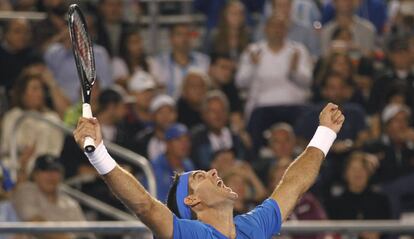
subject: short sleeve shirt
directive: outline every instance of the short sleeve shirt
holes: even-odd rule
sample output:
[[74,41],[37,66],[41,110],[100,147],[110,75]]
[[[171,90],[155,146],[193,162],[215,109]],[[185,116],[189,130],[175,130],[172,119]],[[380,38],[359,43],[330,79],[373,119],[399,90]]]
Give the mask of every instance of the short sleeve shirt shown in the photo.
[[[260,205],[248,213],[237,216],[234,219],[236,230],[236,239],[255,239],[259,238],[264,239],[269,239],[280,231],[282,220],[279,207],[275,200],[271,199],[267,199]],[[194,220],[179,219],[174,215],[173,220],[174,228],[173,239],[227,239],[227,237],[222,234],[210,225]]]

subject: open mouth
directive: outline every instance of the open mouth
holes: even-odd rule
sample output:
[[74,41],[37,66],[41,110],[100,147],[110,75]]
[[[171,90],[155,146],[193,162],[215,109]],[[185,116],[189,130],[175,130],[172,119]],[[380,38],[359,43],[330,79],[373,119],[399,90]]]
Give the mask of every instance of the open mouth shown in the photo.
[[222,179],[219,178],[216,183],[216,185],[220,188],[224,189],[229,192],[233,191],[230,189],[232,188],[227,187],[224,183]]

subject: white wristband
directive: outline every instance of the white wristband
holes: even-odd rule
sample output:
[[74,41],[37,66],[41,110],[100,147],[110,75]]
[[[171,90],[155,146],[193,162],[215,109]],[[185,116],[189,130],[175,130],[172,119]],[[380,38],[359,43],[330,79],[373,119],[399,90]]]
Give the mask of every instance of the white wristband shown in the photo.
[[337,135],[334,131],[327,127],[323,126],[319,126],[316,131],[313,137],[309,143],[307,147],[315,147],[323,151],[325,158],[330,148],[335,140]]
[[113,158],[111,157],[107,151],[106,147],[104,145],[102,141],[96,148],[94,152],[90,153],[85,153],[89,160],[92,165],[93,165],[100,175],[104,175],[108,173],[113,170],[116,166],[117,164]]

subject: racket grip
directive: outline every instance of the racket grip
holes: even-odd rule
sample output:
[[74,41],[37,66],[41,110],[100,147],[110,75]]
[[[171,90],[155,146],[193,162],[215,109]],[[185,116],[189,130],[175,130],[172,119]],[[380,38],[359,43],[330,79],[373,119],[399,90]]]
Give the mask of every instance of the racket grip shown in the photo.
[[[84,143],[84,148],[85,152],[90,153],[94,151],[95,149],[95,144],[94,140],[90,137],[86,137]],[[83,103],[82,108],[82,116],[85,118],[91,118],[93,117],[90,104],[86,103]]]

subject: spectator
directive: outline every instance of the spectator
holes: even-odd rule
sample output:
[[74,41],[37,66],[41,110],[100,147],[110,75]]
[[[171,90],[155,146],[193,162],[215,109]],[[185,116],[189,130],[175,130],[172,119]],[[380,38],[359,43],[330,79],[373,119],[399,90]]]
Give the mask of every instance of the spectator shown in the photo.
[[99,18],[97,26],[97,36],[96,43],[104,47],[111,57],[119,56],[121,48],[121,43],[124,42],[124,38],[127,31],[130,26],[129,24],[123,21],[122,16],[123,4],[124,4],[122,0],[99,0]]
[[[345,189],[339,193],[333,196],[333,198],[327,201],[326,206],[330,219],[341,220],[367,220],[390,219],[390,207],[389,202],[385,196],[373,190],[369,185],[369,181],[372,171],[371,171],[365,154],[360,152],[353,152],[347,159],[344,174],[343,174],[345,181]],[[381,235],[375,232],[363,232],[358,236],[361,238],[370,238],[379,239]]]
[[187,128],[181,124],[172,124],[165,132],[166,148],[166,152],[162,154],[155,158],[152,162],[154,173],[156,175],[157,189],[157,198],[162,201],[166,201],[169,188],[173,180],[174,172],[182,172],[194,170],[193,163],[188,158],[190,147],[190,142]]
[[126,105],[127,101],[126,97],[122,96],[126,94],[114,87],[102,91],[99,96],[98,101],[99,109],[96,115],[96,117],[99,121],[101,125],[101,129],[103,138],[106,141],[112,142],[122,146],[126,147],[132,144],[131,138],[128,138],[128,129],[121,126],[124,126],[120,123],[125,119],[127,111]]
[[42,53],[46,51],[50,45],[54,43],[58,43],[63,41],[65,37],[68,37],[67,32],[67,24],[65,19],[67,12],[67,7],[64,1],[59,0],[53,5],[48,5],[44,6],[44,11],[47,15],[46,19],[40,21],[35,23],[33,28],[34,32],[33,42],[35,47]]
[[389,104],[384,109],[381,116],[383,127],[383,134],[381,138],[372,142],[366,143],[365,150],[378,156],[379,162],[379,167],[373,175],[372,178],[372,182],[377,183],[384,183],[393,181],[400,177],[414,172],[414,151],[412,144],[414,141],[414,129],[410,127],[411,119],[411,110],[406,105],[394,104]]
[[210,53],[221,54],[226,54],[230,55],[233,60],[237,61],[242,52],[249,43],[250,41],[250,32],[245,22],[245,10],[244,5],[239,0],[233,0],[228,2],[223,10],[222,15],[217,28],[213,30],[209,44]]
[[151,73],[154,75],[158,83],[165,87],[166,93],[174,98],[179,98],[183,78],[191,67],[196,67],[206,72],[207,72],[209,65],[209,57],[193,50],[190,33],[191,31],[191,26],[184,24],[176,24],[170,30],[170,39],[171,51],[162,54],[155,58],[153,62],[153,68]]
[[124,123],[125,125],[124,127],[128,129],[128,134],[126,138],[133,139],[136,134],[148,127],[152,127],[153,121],[152,115],[150,109],[150,105],[152,101],[155,96],[155,91],[156,85],[154,80],[151,75],[143,71],[136,71],[128,83],[128,90],[131,96],[135,97],[135,103],[130,107],[129,107],[126,119]]
[[243,111],[243,107],[241,99],[238,90],[235,85],[234,78],[236,67],[236,63],[231,59],[230,55],[226,54],[214,54],[211,58],[211,62],[209,70],[209,75],[210,81],[212,88],[220,90],[225,94],[229,101],[230,105],[230,110],[232,114],[235,113],[241,114]]
[[202,116],[205,124],[194,130],[192,137],[192,141],[191,158],[194,162],[197,168],[204,169],[209,169],[215,152],[222,149],[228,149],[232,148],[235,150],[237,158],[242,159],[250,160],[250,153],[246,146],[246,145],[238,135],[234,135],[227,126],[228,122],[229,107],[228,102],[224,94],[219,91],[212,91],[207,94],[204,100],[202,107]]
[[[320,38],[318,33],[314,27],[314,22],[318,19],[314,19],[311,23],[303,23],[307,21],[304,19],[297,19],[301,16],[307,15],[304,9],[307,9],[312,12],[307,14],[314,14],[319,15],[314,12],[315,10],[313,4],[315,3],[312,1],[294,0],[270,0],[271,5],[269,8],[271,14],[276,14],[282,16],[289,21],[288,28],[287,39],[294,41],[299,42],[306,46],[312,57],[316,59],[320,54],[321,49],[320,42]],[[264,17],[256,31],[256,39],[260,40],[265,37],[263,35],[267,17]]]
[[[284,121],[293,124],[299,115],[310,94],[311,75],[312,65],[310,58],[306,49],[302,44],[292,41],[286,39],[288,22],[281,15],[274,15],[267,20],[266,29],[267,40],[255,43],[249,46],[242,56],[240,65],[236,77],[236,85],[240,88],[247,89],[247,100],[245,110],[246,119],[249,119],[248,128],[253,140],[255,152],[266,143],[262,136],[262,132],[276,122]],[[274,71],[276,65],[278,70]]]
[[[306,192],[302,197],[289,217],[288,221],[289,220],[327,220],[327,216],[325,211],[318,199],[310,192]],[[282,157],[270,167],[268,169],[268,173],[266,174],[268,178],[267,182],[268,194],[271,194],[276,186],[278,185],[284,173],[288,167],[293,161],[291,157]],[[292,236],[292,239],[321,239],[325,238],[325,234],[317,234],[312,236],[308,235],[298,235]]]
[[[212,31],[210,30],[217,26],[219,19],[220,14],[225,7],[227,1],[217,0],[195,0],[194,5],[195,9],[205,14],[207,18],[206,23],[207,21],[207,32]],[[261,10],[265,1],[266,0],[241,0],[245,7],[247,19],[249,23],[252,23],[251,15],[253,12],[257,12]]]
[[187,74],[183,80],[181,95],[177,102],[178,117],[178,121],[184,124],[191,129],[196,126],[203,123],[202,122],[201,110],[203,101],[207,93],[209,86],[209,80],[208,75],[199,69],[195,68],[190,68]]
[[0,47],[0,74],[2,79],[0,82],[0,88],[4,87],[8,95],[10,95],[10,90],[17,79],[23,68],[35,62],[40,61],[40,56],[39,58],[30,46],[31,30],[28,20],[18,18],[8,21],[5,25],[3,38]]
[[370,52],[374,49],[375,43],[375,27],[368,21],[361,18],[354,14],[354,6],[353,1],[345,0],[334,0],[333,2],[336,10],[336,14],[335,19],[324,26],[322,30],[322,41],[323,53],[327,53],[329,47],[331,43],[335,29],[339,26],[343,28],[350,28],[352,33],[352,38],[355,46],[361,49],[366,53]]
[[[68,30],[66,30],[66,36],[64,37],[62,42],[51,44],[44,54],[44,58],[47,65],[52,72],[59,86],[63,89],[66,96],[70,99],[72,104],[77,103],[80,99],[79,90],[80,92],[80,83],[78,79],[78,75],[71,47],[71,43]],[[102,88],[110,87],[113,84],[111,64],[108,54],[104,48],[98,45],[94,45],[93,48],[95,57],[96,69],[96,74]]]
[[239,195],[234,205],[234,215],[239,215],[245,213],[255,206],[259,202],[263,200],[266,196],[266,189],[249,164],[245,162],[238,161],[233,164],[229,170],[223,177],[224,184],[231,188],[235,192]]
[[152,101],[150,106],[150,110],[154,123],[154,127],[150,127],[138,133],[135,138],[133,147],[136,152],[149,159],[149,160],[153,160],[159,156],[160,154],[164,154],[166,150],[166,144],[164,136],[166,131],[171,125],[175,123],[177,119],[177,115],[176,104],[174,100],[170,96],[166,95],[157,95]]
[[391,91],[397,88],[404,89],[406,90],[405,99],[405,103],[414,111],[414,100],[412,96],[414,93],[414,74],[411,68],[413,63],[410,55],[408,38],[404,37],[395,37],[388,42],[388,55],[389,61],[383,74],[375,81],[371,92],[370,103],[371,114],[379,113],[387,103],[388,97],[392,92]]
[[[20,218],[25,221],[85,221],[84,215],[78,203],[66,195],[59,191],[59,186],[62,181],[63,173],[63,168],[56,157],[49,155],[42,155],[37,158],[32,176],[34,182],[26,182],[20,185],[12,195],[12,202]],[[50,238],[75,238],[74,234],[52,234]]]
[[272,126],[267,130],[265,132],[265,136],[267,140],[267,148],[264,148],[260,151],[259,160],[253,162],[255,169],[261,177],[264,183],[267,179],[268,171],[272,164],[276,164],[280,159],[285,158],[296,158],[298,155],[298,149],[296,145],[296,136],[292,126],[286,123],[277,123]]
[[123,44],[121,42],[120,56],[113,58],[112,62],[114,73],[114,79],[117,83],[126,88],[127,82],[131,76],[137,71],[141,71],[150,72],[150,63],[147,57],[145,52],[143,40],[138,30],[129,30],[125,35]]
[[[370,21],[375,27],[378,34],[382,34],[385,30],[388,18],[387,13],[387,4],[382,0],[357,0],[353,1],[354,7],[356,10],[356,14],[360,17]],[[327,24],[335,18],[337,9],[335,3],[329,2],[323,7],[322,14],[322,24]]]
[[[394,14],[390,13],[390,22],[389,37],[401,36],[403,35],[412,34],[413,32],[412,23],[413,25],[414,17],[413,11],[414,9],[414,4],[412,1],[408,0],[401,0],[397,1],[394,1],[391,3],[390,4],[390,10],[395,12]],[[394,10],[392,6],[393,5],[395,5],[393,3],[397,3],[395,4],[396,6]],[[396,16],[391,16],[391,15],[395,15]]]
[[[57,113],[47,108],[45,98],[45,84],[40,75],[30,75],[23,74],[16,83],[13,90],[13,103],[14,107],[5,114],[2,124],[1,147],[1,151],[4,153],[9,153],[11,135],[15,134],[17,138],[17,145],[18,149],[23,149],[29,147],[35,147],[31,160],[42,154],[46,154],[59,155],[63,142],[63,136],[62,132],[50,125],[37,119],[31,118],[25,118],[16,130],[13,127],[17,120],[26,112],[34,112],[38,113],[47,119],[53,122],[61,122]],[[27,169],[29,172],[33,165],[29,164]]]

